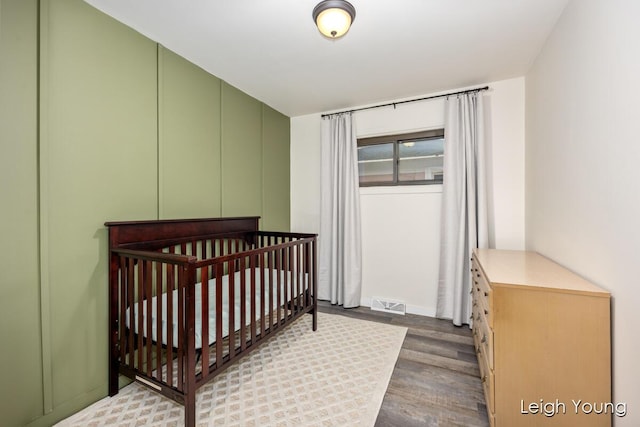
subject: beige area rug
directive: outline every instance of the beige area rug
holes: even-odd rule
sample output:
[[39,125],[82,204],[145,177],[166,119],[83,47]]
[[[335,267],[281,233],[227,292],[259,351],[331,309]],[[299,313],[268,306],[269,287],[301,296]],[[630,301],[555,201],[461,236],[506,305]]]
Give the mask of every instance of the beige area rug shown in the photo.
[[[197,426],[323,426],[373,426],[377,416],[407,330],[407,328],[348,318],[343,316],[318,313],[318,331],[311,331],[311,315],[305,315],[251,354],[199,389],[197,396]],[[121,389],[118,395],[100,401],[58,424],[59,427],[137,426],[184,426],[184,407],[139,384],[133,383]]]

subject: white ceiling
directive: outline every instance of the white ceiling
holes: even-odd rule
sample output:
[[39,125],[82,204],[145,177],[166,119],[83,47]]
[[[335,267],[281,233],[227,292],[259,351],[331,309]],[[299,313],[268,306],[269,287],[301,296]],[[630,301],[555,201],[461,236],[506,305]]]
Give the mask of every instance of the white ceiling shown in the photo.
[[426,94],[525,75],[569,0],[351,0],[357,12],[353,26],[344,38],[333,41],[322,38],[310,17],[318,0],[84,0],[245,92],[289,116],[329,111]]

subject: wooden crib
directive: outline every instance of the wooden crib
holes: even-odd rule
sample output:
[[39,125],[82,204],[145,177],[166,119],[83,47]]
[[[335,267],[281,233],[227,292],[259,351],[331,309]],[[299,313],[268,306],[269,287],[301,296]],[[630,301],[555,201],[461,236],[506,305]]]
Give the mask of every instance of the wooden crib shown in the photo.
[[268,232],[258,230],[258,217],[235,218],[110,222],[105,224],[109,229],[110,260],[109,279],[109,396],[118,394],[118,375],[123,374],[185,406],[185,426],[192,427],[196,421],[195,406],[197,389],[304,313],[313,315],[313,331],[317,326],[316,284],[317,280],[316,234]]

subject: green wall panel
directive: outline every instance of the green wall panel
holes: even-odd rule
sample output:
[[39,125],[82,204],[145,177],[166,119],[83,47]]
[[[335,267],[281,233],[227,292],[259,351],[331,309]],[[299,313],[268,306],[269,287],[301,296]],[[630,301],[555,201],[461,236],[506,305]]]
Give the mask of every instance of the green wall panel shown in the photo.
[[79,0],[0,0],[0,177],[4,185],[0,186],[0,233],[9,244],[0,249],[0,267],[4,272],[0,279],[0,342],[13,351],[0,353],[0,426],[49,426],[107,395],[107,233],[104,221],[179,217],[263,215],[263,228],[289,230],[289,119]]
[[159,74],[160,78],[159,95],[160,126],[159,141],[160,166],[159,173],[160,218],[173,218],[214,217],[221,215],[220,124],[220,80],[172,52],[160,47]]
[[262,165],[261,122],[262,110],[260,102],[223,81],[222,89],[222,216],[262,216]]
[[262,229],[274,231],[290,231],[290,118],[263,104],[262,136],[263,187],[263,210]]
[[41,161],[42,267],[42,286],[50,296],[43,311],[50,323],[50,349],[44,348],[45,357],[50,356],[51,372],[45,372],[45,394],[49,376],[51,384],[51,405],[57,417],[63,415],[57,409],[70,400],[81,406],[88,404],[96,393],[107,394],[107,232],[103,224],[106,220],[157,219],[157,45],[79,0],[42,1],[41,18]]
[[38,213],[37,127],[37,0],[0,0],[0,235],[3,243],[0,247],[0,342],[0,425],[7,426],[23,425],[41,415],[43,408],[41,335],[40,330],[40,295],[38,272]]

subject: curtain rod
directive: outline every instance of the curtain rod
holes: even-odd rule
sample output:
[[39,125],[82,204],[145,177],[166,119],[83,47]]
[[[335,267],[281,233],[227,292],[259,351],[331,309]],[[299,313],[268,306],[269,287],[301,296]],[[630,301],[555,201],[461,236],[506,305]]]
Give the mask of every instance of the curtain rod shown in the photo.
[[325,114],[320,115],[322,118],[334,115],[345,113],[351,113],[353,112],[371,109],[390,106],[394,106],[406,103],[433,99],[469,93],[474,92],[478,92],[488,90],[489,86],[477,88],[467,90],[424,97],[420,98],[389,103],[354,109]]

